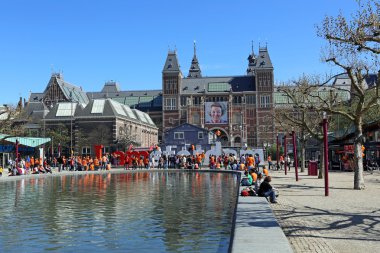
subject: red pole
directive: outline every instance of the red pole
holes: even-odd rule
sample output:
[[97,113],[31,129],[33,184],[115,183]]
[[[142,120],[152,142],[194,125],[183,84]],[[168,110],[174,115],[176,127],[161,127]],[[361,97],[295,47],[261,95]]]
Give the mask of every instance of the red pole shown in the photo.
[[277,167],[275,168],[279,168],[279,137],[277,132],[276,141],[276,161]]
[[287,175],[287,161],[286,157],[287,153],[287,146],[286,133],[284,136],[284,151],[285,161],[284,165],[285,175]]
[[295,132],[296,131],[292,130],[293,145],[293,149],[294,159],[295,169],[296,181],[298,181],[298,162],[297,155],[296,138]]
[[16,152],[16,156],[15,163],[17,169],[18,167],[18,158],[19,154],[18,149],[19,143],[17,138],[16,140],[15,146]]
[[325,196],[329,196],[329,190],[328,173],[328,145],[327,130],[328,121],[327,123],[326,113],[324,111],[323,116],[323,127],[324,145],[324,157],[325,175]]

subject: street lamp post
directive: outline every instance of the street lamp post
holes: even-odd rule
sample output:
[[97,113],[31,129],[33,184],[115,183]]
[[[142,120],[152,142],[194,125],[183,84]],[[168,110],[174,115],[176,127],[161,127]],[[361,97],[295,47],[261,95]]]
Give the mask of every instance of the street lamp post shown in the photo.
[[19,147],[19,143],[17,138],[16,140],[15,145],[16,156],[15,163],[16,169],[18,168],[18,164],[19,150],[18,151]]
[[275,168],[279,168],[279,137],[277,132],[276,139],[276,163],[277,167]]
[[243,111],[241,111],[241,118],[240,122],[241,138],[241,147],[243,147],[244,143],[244,137],[243,122]]
[[70,94],[71,111],[70,118],[70,156],[72,160],[73,151],[72,149],[73,147],[73,109],[72,92],[73,92],[71,89]]
[[284,152],[285,160],[284,167],[285,175],[287,175],[287,158],[286,160],[287,154],[287,143],[286,134],[284,134]]
[[294,129],[292,129],[292,135],[293,147],[294,161],[295,169],[296,181],[298,181],[298,163],[297,154],[296,139],[296,135]]
[[323,128],[324,146],[324,158],[325,176],[325,196],[329,196],[329,190],[328,171],[328,144],[327,131],[328,123],[327,119],[326,112],[323,112],[323,123],[322,121]]

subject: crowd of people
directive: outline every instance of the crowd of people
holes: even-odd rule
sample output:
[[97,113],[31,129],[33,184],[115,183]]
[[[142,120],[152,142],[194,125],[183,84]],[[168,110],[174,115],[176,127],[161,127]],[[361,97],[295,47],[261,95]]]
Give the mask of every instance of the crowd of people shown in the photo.
[[57,168],[59,173],[60,172],[65,170],[70,171],[79,171],[110,170],[112,160],[116,158],[105,153],[99,160],[97,157],[83,156],[75,156],[66,158],[65,156],[44,159],[32,156],[27,156],[18,160],[18,161],[10,159],[8,161],[8,176],[14,176],[32,174],[44,174],[53,172],[53,168]]
[[[141,156],[129,156],[125,158],[125,170],[142,169],[154,169],[152,168],[163,169],[171,168],[180,169],[198,169],[203,167],[205,160],[205,152],[201,153],[197,153],[193,155],[169,155],[163,154],[159,157],[155,158],[152,156],[147,157]],[[246,168],[256,167],[258,168],[261,162],[258,154],[254,155],[250,154],[243,155],[238,158],[233,154],[223,154],[218,156],[214,155],[209,155],[209,169],[241,170],[243,170]]]
[[[120,158],[113,154],[104,154],[100,159],[96,157],[86,156],[79,156],[67,157],[63,156],[43,159],[31,156],[27,156],[16,161],[12,160],[8,160],[9,175],[12,176],[30,174],[39,174],[52,173],[55,168],[58,172],[65,171],[86,171],[111,170],[111,165],[120,166]],[[126,156],[124,162],[124,169],[128,170],[143,169],[199,169],[204,167],[205,159],[205,152],[192,155],[169,155],[163,154],[157,158],[153,156]],[[258,169],[261,162],[258,154],[254,155],[250,154],[241,155],[239,158],[234,154],[223,154],[218,156],[214,155],[209,155],[209,169],[218,169],[247,171],[254,168]]]
[[[262,171],[260,171],[259,164],[255,163],[252,166],[252,158],[248,155],[248,162],[246,167],[244,167],[244,173],[245,177],[243,177],[241,181],[241,185],[246,187],[241,192],[242,196],[259,196],[269,198],[271,203],[277,203],[276,198],[278,195],[278,191],[270,185],[271,180],[271,176],[269,176],[269,171],[264,166]],[[269,161],[271,161],[269,156]]]
[[271,180],[271,176],[265,174],[261,172],[254,169],[250,169],[250,170],[245,172],[245,176],[247,176],[242,179],[241,185],[242,183],[242,186],[247,186],[247,188],[243,189],[241,193],[243,197],[244,196],[257,196],[269,198],[270,202],[273,203],[277,203],[276,198],[278,195],[278,191],[270,185]]

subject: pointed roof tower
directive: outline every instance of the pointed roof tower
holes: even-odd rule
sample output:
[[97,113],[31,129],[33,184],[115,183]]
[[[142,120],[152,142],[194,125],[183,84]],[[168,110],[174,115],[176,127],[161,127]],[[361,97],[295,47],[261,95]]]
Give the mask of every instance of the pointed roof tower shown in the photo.
[[173,51],[169,50],[167,58],[163,69],[162,73],[172,73],[181,72],[179,62],[178,64],[178,60],[176,50]]
[[256,69],[272,69],[273,71],[273,65],[270,58],[268,50],[268,48],[267,43],[265,47],[260,47],[259,45],[259,54],[257,58]]
[[251,53],[248,57],[248,62],[247,75],[254,75],[254,69],[256,65],[256,57],[254,53],[253,44],[253,40],[252,43],[252,49]]
[[196,43],[194,40],[194,54],[189,71],[188,78],[200,78],[202,77],[201,70],[199,66],[199,65],[196,54]]

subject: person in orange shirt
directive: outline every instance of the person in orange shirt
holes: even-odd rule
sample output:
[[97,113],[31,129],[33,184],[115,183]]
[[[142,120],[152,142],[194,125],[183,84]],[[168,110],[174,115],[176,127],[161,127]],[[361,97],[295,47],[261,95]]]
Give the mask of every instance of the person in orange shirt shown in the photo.
[[88,171],[88,163],[86,158],[84,156],[82,159],[82,166],[84,171]]
[[144,161],[142,157],[140,157],[139,159],[138,157],[139,165],[140,169],[143,169],[144,165]]
[[257,178],[257,174],[252,170],[249,172],[251,172],[252,182],[253,180],[252,184],[254,184],[256,182]]
[[144,157],[144,167],[147,169],[149,169],[149,158],[148,157]]
[[201,164],[203,167],[203,165],[205,158],[205,154],[206,153],[202,152],[201,157],[202,161],[201,159]]
[[96,156],[93,161],[94,161],[94,164],[95,170],[99,170],[99,164],[100,166],[99,160]]
[[283,168],[284,162],[285,164],[284,160],[284,156],[281,154],[279,158],[280,165],[279,163],[280,167],[281,171]]
[[39,164],[40,166],[40,162],[39,158],[36,158],[34,161],[35,168],[36,166],[37,168]]
[[197,162],[199,169],[201,167],[202,161],[202,155],[201,154],[197,154],[196,157],[196,164]]
[[35,160],[33,156],[32,156],[30,160],[30,163],[32,170],[35,166]]
[[133,162],[132,166],[133,164],[133,169],[136,170],[139,164],[139,160],[138,157],[133,157]]
[[253,154],[250,154],[247,159],[248,169],[248,170],[253,169],[254,169],[254,163],[255,165],[254,158],[252,155]]
[[268,170],[271,170],[272,164],[271,154],[270,156],[269,154],[267,158],[268,166]]
[[62,159],[62,170],[65,170],[65,168],[67,164],[67,160],[65,156],[63,156]]

